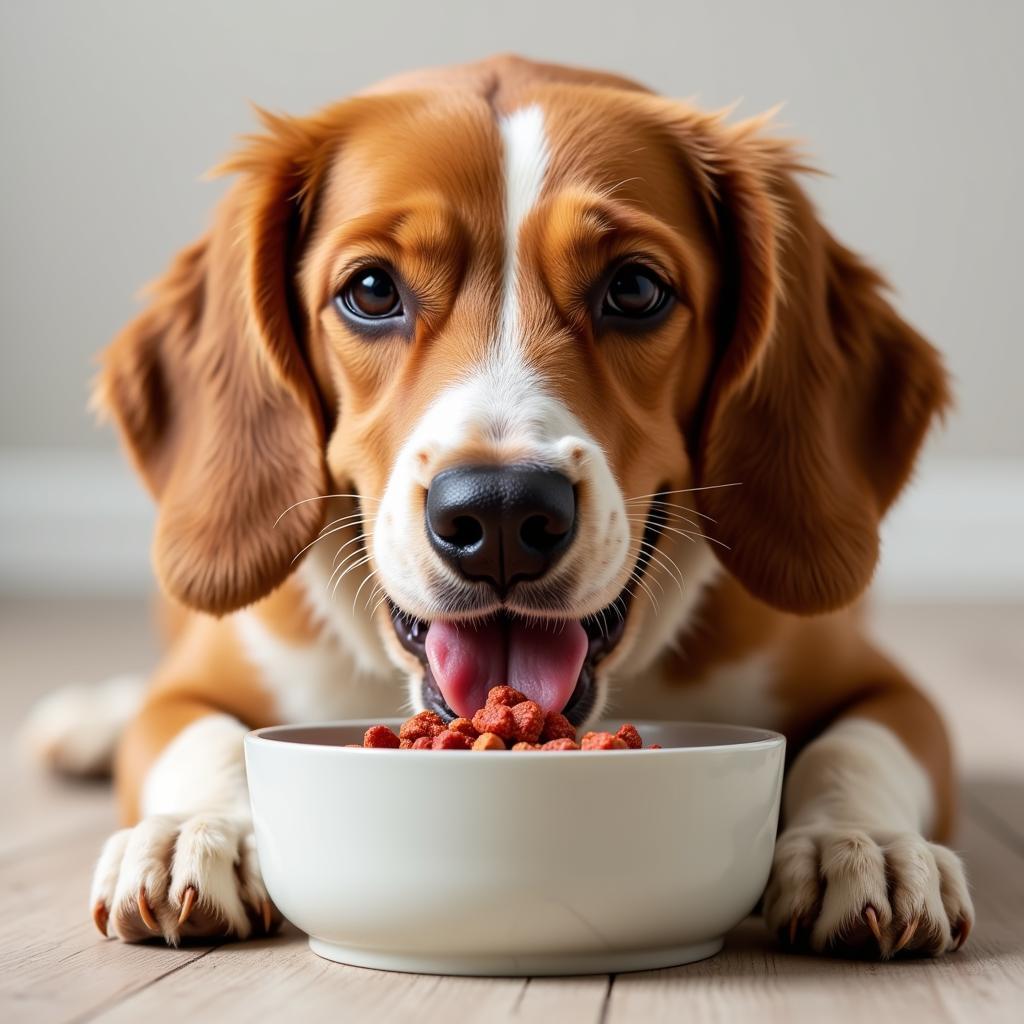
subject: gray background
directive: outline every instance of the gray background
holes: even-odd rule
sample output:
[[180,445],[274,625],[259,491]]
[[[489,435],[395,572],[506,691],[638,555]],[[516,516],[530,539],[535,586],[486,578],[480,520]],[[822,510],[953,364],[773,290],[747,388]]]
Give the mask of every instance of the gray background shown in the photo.
[[255,125],[246,101],[301,113],[402,68],[476,58],[500,50],[617,70],[710,107],[742,98],[741,113],[754,113],[784,100],[785,132],[801,137],[829,177],[810,184],[830,224],[845,241],[867,254],[892,278],[903,311],[943,349],[956,376],[960,407],[934,449],[945,456],[1024,455],[1024,413],[1019,399],[1024,357],[1016,325],[1021,289],[1022,161],[1019,58],[1024,4],[1011,2],[687,2],[663,0],[600,2],[430,3],[414,0],[289,3],[6,0],[0,6],[0,295],[0,451],[113,449],[112,434],[95,428],[84,408],[92,356],[133,312],[136,290],[202,229],[222,187],[199,178],[230,147],[233,136]]

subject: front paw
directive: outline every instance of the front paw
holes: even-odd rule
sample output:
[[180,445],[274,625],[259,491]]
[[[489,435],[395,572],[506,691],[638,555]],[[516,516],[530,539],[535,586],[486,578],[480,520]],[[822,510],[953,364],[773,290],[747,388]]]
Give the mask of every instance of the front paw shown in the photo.
[[152,816],[109,837],[103,849],[94,874],[91,899],[93,918],[101,932],[132,943],[158,938],[176,946],[182,938],[248,938],[255,928],[269,934],[281,921],[267,894],[259,871],[251,822],[209,813],[193,816]]
[[817,952],[844,952],[886,958],[905,952],[936,955],[959,948],[966,941],[975,917],[962,863],[955,853],[912,832],[887,833],[844,826],[813,825],[788,828],[778,837],[771,876],[764,897],[764,917],[769,928],[791,945],[807,944]]

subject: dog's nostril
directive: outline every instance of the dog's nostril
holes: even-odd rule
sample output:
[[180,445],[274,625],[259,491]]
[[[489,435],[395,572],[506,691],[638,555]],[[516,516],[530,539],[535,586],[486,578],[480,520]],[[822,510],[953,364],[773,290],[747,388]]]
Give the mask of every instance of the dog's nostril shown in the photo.
[[471,516],[464,515],[455,517],[452,522],[453,532],[443,538],[459,548],[469,548],[477,544],[483,539],[484,533],[483,527],[479,520]]
[[545,552],[555,547],[565,537],[566,529],[559,530],[548,515],[536,515],[528,518],[523,522],[520,528],[520,540],[528,547],[540,552]]

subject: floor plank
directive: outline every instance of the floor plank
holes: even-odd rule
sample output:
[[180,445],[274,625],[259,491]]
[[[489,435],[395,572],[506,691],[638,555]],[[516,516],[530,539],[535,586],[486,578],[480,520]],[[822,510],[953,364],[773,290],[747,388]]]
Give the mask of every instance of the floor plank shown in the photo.
[[73,1021],[120,1000],[204,955],[208,948],[174,950],[156,946],[129,946],[102,939],[90,921],[87,902],[90,868],[107,829],[94,827],[70,842],[66,839],[4,864],[0,873],[0,1019],[6,1022]]
[[226,947],[190,965],[188,970],[167,975],[90,1020],[112,1024],[158,1019],[166,1006],[173,1006],[179,1020],[250,1021],[254,1013],[264,1019],[289,1019],[300,1008],[304,1021],[501,1021],[513,1018],[526,985],[524,980],[448,978],[372,971],[327,962],[310,952],[303,937],[289,928],[288,933],[276,939]]

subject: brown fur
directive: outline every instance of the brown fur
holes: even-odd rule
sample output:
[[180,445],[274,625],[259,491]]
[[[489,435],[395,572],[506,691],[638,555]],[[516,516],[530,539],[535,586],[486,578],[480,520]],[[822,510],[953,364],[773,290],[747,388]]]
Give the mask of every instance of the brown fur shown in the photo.
[[[482,64],[403,77],[309,118],[265,117],[266,130],[225,166],[239,176],[208,237],[185,251],[155,288],[150,307],[107,350],[99,392],[161,506],[154,561],[167,591],[198,611],[222,614],[262,598],[288,578],[291,557],[317,534],[323,510],[311,500],[272,526],[288,505],[338,489],[381,495],[394,454],[438,390],[487,345],[497,315],[503,252],[500,153],[494,114],[533,100],[543,105],[552,136],[551,164],[540,204],[524,227],[526,290],[521,299],[530,360],[605,449],[625,495],[738,482],[742,486],[697,492],[698,509],[714,517],[717,554],[728,573],[709,594],[681,654],[666,654],[663,672],[675,687],[698,682],[710,668],[760,648],[779,652],[791,736],[797,745],[851,710],[890,724],[931,772],[946,822],[951,802],[948,753],[942,725],[923,697],[861,639],[851,604],[869,583],[877,558],[879,520],[905,482],[929,424],[949,400],[939,356],[890,308],[879,276],[827,234],[797,183],[799,160],[756,121],[734,126],[613,77],[500,58]],[[148,760],[203,707],[227,709],[252,726],[274,720],[274,709],[223,624],[196,616],[161,670],[151,701],[124,744],[119,771],[128,812]],[[401,267],[419,299],[416,335],[406,346],[366,344],[334,317],[328,301],[355,257],[368,251]],[[609,260],[639,249],[656,259],[682,300],[663,325],[643,338],[592,335],[586,291]],[[289,636],[316,636],[297,590],[284,585],[259,610]],[[487,438],[472,441],[474,458],[495,454]]]

